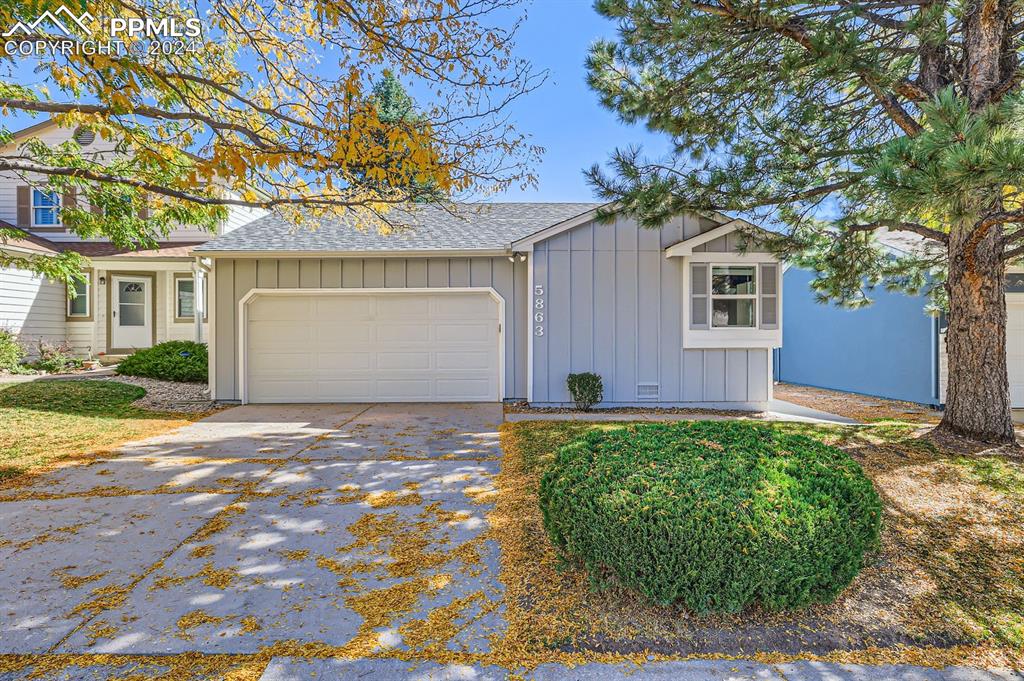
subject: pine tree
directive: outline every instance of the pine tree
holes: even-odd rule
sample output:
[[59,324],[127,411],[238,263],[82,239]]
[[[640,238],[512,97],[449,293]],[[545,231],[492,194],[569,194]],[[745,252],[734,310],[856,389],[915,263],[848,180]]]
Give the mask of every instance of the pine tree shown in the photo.
[[[370,99],[380,123],[378,145],[383,149],[389,149],[390,153],[386,163],[392,165],[401,165],[402,158],[413,154],[416,150],[406,145],[394,148],[387,143],[388,135],[395,135],[410,139],[412,130],[422,136],[415,138],[423,141],[423,155],[437,156],[429,142],[429,123],[423,115],[418,113],[415,102],[391,71],[385,71],[383,75],[373,86]],[[379,187],[381,191],[403,189],[408,202],[419,204],[442,201],[448,196],[429,178],[408,177],[406,182],[399,185],[391,184]],[[363,182],[371,182],[364,177]]]
[[[649,159],[636,149],[615,150],[608,171],[595,165],[588,177],[605,199],[616,200],[648,227],[660,224],[678,210],[733,210],[786,226],[785,236],[772,240],[773,249],[818,273],[812,286],[820,297],[851,305],[867,305],[874,286],[930,293],[936,306],[948,309],[947,349],[949,362],[947,403],[940,429],[982,441],[1014,442],[1006,363],[1005,271],[1007,264],[1024,257],[1024,113],[1019,56],[1024,25],[1024,3],[1008,0],[808,3],[767,0],[654,1],[646,0],[597,0],[597,11],[618,23],[618,39],[595,43],[588,58],[588,80],[605,105],[627,122],[640,122],[671,137],[674,147],[667,158]],[[923,246],[916,255],[895,259],[882,251],[876,238],[880,230],[910,232],[922,238]]]

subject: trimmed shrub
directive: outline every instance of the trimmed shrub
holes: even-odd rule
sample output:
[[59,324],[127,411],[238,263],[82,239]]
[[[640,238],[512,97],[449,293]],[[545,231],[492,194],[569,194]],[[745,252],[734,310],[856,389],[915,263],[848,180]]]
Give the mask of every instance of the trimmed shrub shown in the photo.
[[146,349],[139,350],[122,360],[117,367],[117,373],[122,375],[146,377],[177,382],[206,382],[208,374],[208,354],[206,345],[189,341],[167,341]]
[[11,372],[15,372],[19,370],[21,361],[25,358],[25,351],[15,334],[7,329],[0,329],[0,370],[5,370]]
[[569,374],[567,378],[567,388],[578,409],[588,412],[596,404],[600,403],[603,399],[603,383],[601,377],[594,373],[587,372],[583,373]]
[[671,424],[639,424],[611,430],[598,430],[560,449],[541,481],[539,493],[545,529],[564,556],[581,561],[598,585],[607,584],[609,576],[660,605],[680,602],[696,613],[737,612],[755,603],[774,611],[834,600],[862,568],[865,554],[878,548],[882,506],[875,489],[858,464],[845,453],[806,436],[787,434],[764,424],[701,421]]
[[67,342],[56,344],[41,339],[37,345],[38,358],[29,364],[31,368],[49,373],[58,374],[67,372],[72,369],[81,367],[82,361],[72,356],[72,347]]

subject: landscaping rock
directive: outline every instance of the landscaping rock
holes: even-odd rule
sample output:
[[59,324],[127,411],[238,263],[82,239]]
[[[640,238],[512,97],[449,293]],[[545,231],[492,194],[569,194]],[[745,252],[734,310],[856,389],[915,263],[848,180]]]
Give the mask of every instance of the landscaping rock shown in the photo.
[[133,404],[149,410],[194,413],[203,413],[215,410],[217,405],[209,398],[207,383],[189,383],[166,381],[148,378],[128,376],[113,375],[111,376],[95,377],[99,380],[109,380],[139,386],[146,390],[146,395]]

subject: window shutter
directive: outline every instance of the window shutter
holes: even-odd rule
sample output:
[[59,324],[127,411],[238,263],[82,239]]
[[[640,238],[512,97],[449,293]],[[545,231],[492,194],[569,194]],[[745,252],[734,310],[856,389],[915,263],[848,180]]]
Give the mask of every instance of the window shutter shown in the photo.
[[148,195],[143,194],[143,200],[144,204],[142,208],[139,210],[138,215],[139,219],[145,220],[149,218],[150,214],[148,203]]
[[77,188],[71,187],[64,192],[61,198],[61,206],[72,209],[77,208]]
[[778,263],[760,264],[760,280],[759,284],[760,296],[760,328],[772,330],[779,328],[778,311],[779,307],[778,302],[779,295],[778,288]]
[[708,316],[708,265],[703,263],[692,263],[691,268],[691,288],[690,301],[691,305],[690,324],[691,329],[709,329]]
[[32,222],[32,211],[31,202],[32,196],[31,187],[24,185],[19,185],[16,192],[17,198],[17,227],[25,229],[30,229]]

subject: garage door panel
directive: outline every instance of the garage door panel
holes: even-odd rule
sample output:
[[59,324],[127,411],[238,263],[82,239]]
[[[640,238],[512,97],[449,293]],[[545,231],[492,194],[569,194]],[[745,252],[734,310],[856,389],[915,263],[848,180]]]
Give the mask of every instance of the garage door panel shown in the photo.
[[417,342],[426,343],[430,341],[430,330],[429,326],[422,324],[408,324],[380,323],[376,328],[376,341],[385,343],[394,342]]
[[359,344],[368,345],[373,342],[373,327],[366,323],[348,323],[319,320],[315,325],[312,320],[308,320],[319,347],[327,348],[340,344]]
[[471,294],[454,294],[450,296],[433,298],[432,313],[433,317],[451,317],[470,318],[486,316],[493,318],[496,314],[496,302],[488,297]]
[[372,300],[369,296],[315,296],[314,301],[314,318],[323,319],[369,320],[373,317]]
[[438,379],[436,385],[438,394],[447,395],[452,395],[456,399],[469,400],[481,400],[486,398],[490,386],[486,379],[464,378],[450,378],[448,379]]
[[388,295],[382,295],[376,299],[376,313],[378,320],[404,320],[412,317],[429,318],[430,314],[429,301],[425,301],[414,296]]
[[427,370],[431,369],[431,353],[426,351],[419,352],[377,352],[377,369],[382,370]]
[[255,402],[305,402],[316,401],[309,396],[311,384],[309,381],[295,380],[282,380],[262,379],[258,382],[254,382],[249,388],[249,400]]
[[315,357],[306,353],[265,351],[256,353],[250,358],[250,365],[253,370],[264,372],[272,372],[276,371],[289,372],[304,370],[311,370],[315,367],[314,363]]
[[314,340],[314,329],[308,323],[307,319],[301,323],[273,321],[259,321],[251,322],[250,333],[257,339],[259,344],[265,347],[281,347],[294,349],[298,347],[308,347]]
[[360,401],[364,396],[373,393],[373,381],[369,379],[330,379],[316,381],[316,398],[308,401]]
[[315,359],[315,367],[321,371],[350,371],[369,370],[373,368],[373,355],[370,351],[357,352],[319,352],[311,354]]
[[400,401],[430,401],[433,397],[431,389],[432,381],[428,379],[377,379],[377,399],[385,401],[391,400]]
[[435,340],[443,342],[453,342],[480,343],[488,340],[493,325],[489,323],[468,322],[460,324],[440,323],[435,324]]
[[337,292],[320,292],[256,295],[247,305],[246,370],[247,400],[258,402],[493,401],[500,400],[498,305],[487,293],[412,292],[360,294]]
[[250,321],[267,321],[272,323],[276,322],[303,321],[313,317],[313,300],[308,298],[302,299],[289,297],[287,298],[262,298],[257,306],[250,306],[249,315]]
[[489,353],[483,352],[468,352],[440,352],[436,353],[437,368],[441,370],[485,370],[489,367],[491,360]]

